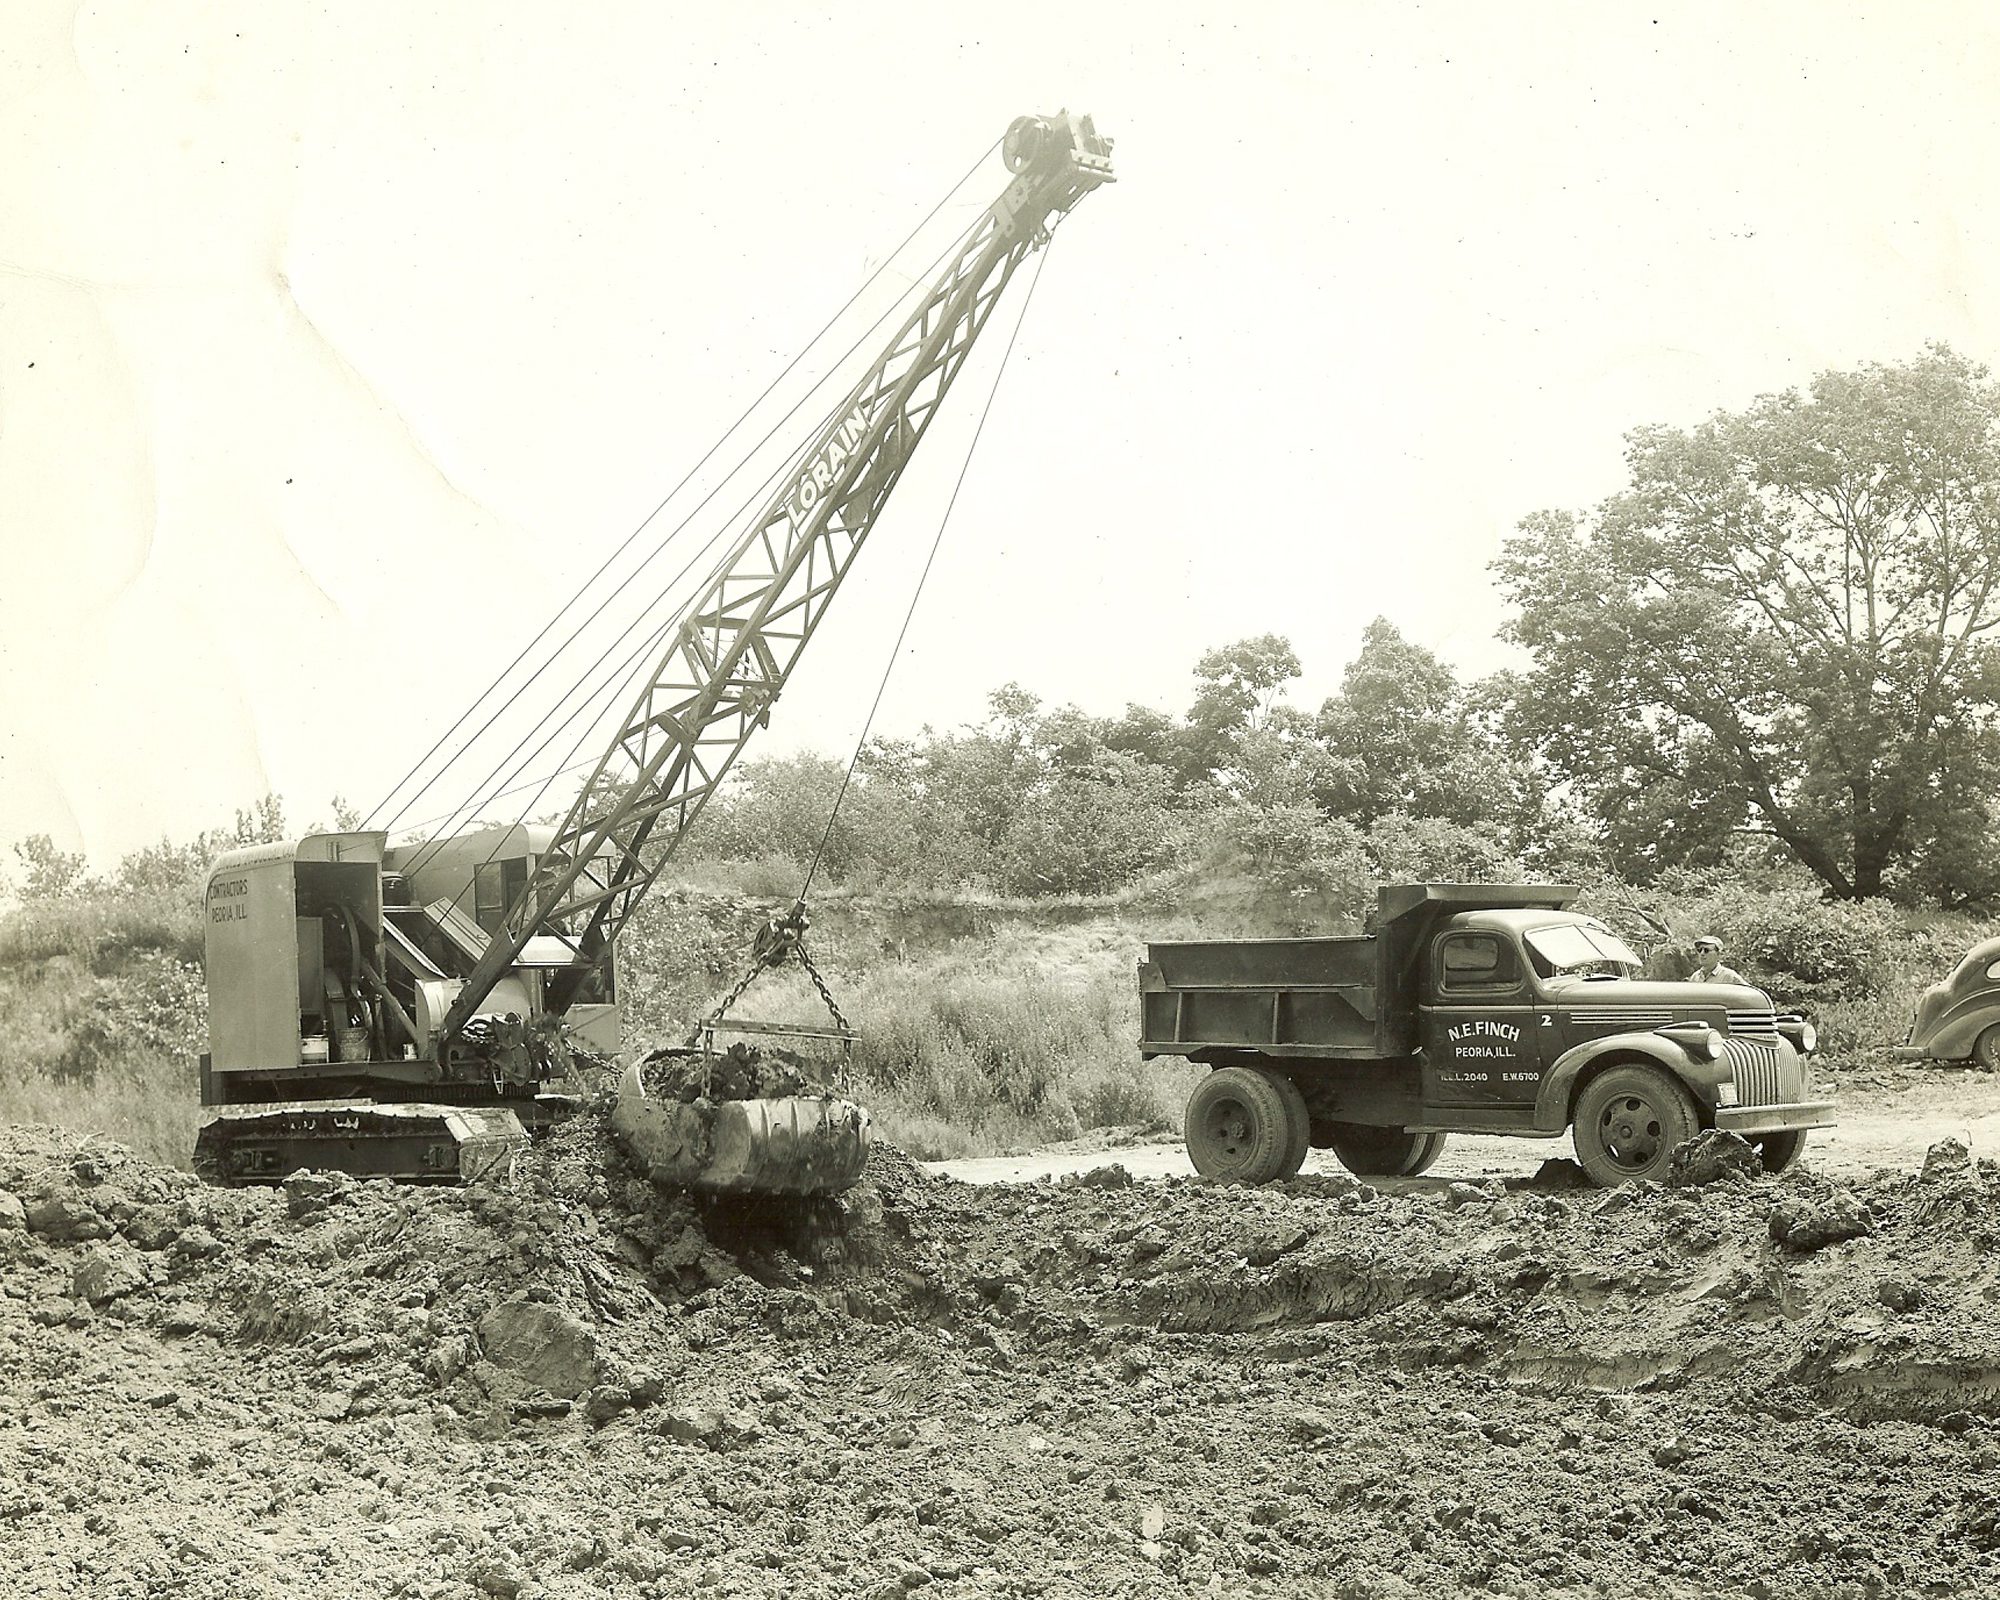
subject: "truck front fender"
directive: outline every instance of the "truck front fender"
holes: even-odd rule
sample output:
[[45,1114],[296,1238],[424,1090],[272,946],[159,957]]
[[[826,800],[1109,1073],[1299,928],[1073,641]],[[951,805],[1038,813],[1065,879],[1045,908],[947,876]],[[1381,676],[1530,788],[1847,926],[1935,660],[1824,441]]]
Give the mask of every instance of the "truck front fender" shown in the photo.
[[1704,1108],[1712,1109],[1717,1099],[1717,1085],[1729,1075],[1729,1063],[1697,1060],[1677,1041],[1652,1032],[1629,1032],[1589,1040],[1562,1053],[1545,1076],[1536,1101],[1536,1126],[1558,1134],[1570,1124],[1570,1111],[1577,1082],[1590,1068],[1609,1059],[1642,1060],[1659,1066],[1687,1086]]

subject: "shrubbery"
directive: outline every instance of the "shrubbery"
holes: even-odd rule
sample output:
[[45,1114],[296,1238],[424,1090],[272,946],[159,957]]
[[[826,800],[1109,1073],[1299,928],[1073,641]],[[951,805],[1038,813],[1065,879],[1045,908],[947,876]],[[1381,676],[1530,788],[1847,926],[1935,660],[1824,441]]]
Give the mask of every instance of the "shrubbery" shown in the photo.
[[[1731,962],[1783,1004],[1811,1011],[1835,1053],[1899,1041],[1919,993],[1988,928],[1972,915],[1913,919],[1908,906],[1828,900],[1814,879],[1754,842],[1705,871],[1665,870],[1636,888],[1608,875],[1602,826],[1548,794],[1441,662],[1378,623],[1336,695],[1311,716],[1283,702],[1299,664],[1284,641],[1266,637],[1206,655],[1185,716],[1135,707],[1114,718],[1046,707],[1016,685],[997,692],[979,725],[867,746],[855,767],[810,755],[746,763],[704,816],[665,879],[715,892],[656,891],[622,933],[628,1040],[673,1043],[745,970],[756,923],[797,895],[817,855],[819,888],[885,908],[881,942],[823,940],[815,948],[844,972],[844,998],[863,1035],[856,1072],[890,1135],[924,1153],[962,1154],[1056,1139],[1099,1124],[1175,1120],[1192,1068],[1137,1061],[1131,960],[1142,937],[1358,931],[1382,881],[1577,881],[1585,904],[1640,943],[1662,974],[1680,976],[1694,934],[1717,933]],[[193,1123],[190,1058],[202,1047],[200,883],[215,854],[285,833],[282,810],[270,799],[184,845],[162,840],[100,876],[43,837],[17,849],[16,907],[0,915],[0,1115],[39,1115],[67,1103],[138,1120],[148,1092],[160,1099],[159,1130]],[[818,999],[795,974],[766,980],[753,1009],[823,1021]],[[893,910],[898,894],[985,920],[976,941]],[[1057,959],[1056,915],[1100,929],[1099,942],[1073,959]],[[1040,918],[1039,942],[996,938],[994,926]]]

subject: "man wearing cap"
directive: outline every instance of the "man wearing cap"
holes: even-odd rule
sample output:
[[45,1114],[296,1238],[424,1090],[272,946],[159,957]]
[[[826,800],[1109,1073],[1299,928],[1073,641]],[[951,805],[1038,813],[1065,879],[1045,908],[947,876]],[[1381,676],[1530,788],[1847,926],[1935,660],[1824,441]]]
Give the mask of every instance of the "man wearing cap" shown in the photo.
[[1722,947],[1720,940],[1712,935],[1702,935],[1693,940],[1695,967],[1688,975],[1687,981],[1750,986],[1741,973],[1721,963]]

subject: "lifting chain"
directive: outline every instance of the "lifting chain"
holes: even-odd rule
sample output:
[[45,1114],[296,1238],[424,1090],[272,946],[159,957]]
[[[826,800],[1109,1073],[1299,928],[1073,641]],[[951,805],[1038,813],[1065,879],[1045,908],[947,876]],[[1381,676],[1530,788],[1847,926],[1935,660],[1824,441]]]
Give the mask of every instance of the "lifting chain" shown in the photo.
[[827,984],[801,940],[796,947],[800,962],[827,1009],[837,1029],[846,1034],[852,1034],[854,1030],[835,1000]]
[[688,1039],[689,1047],[699,1047],[705,1034],[709,1036],[742,996],[763,973],[783,965],[787,958],[795,954],[839,1031],[851,1035],[853,1030],[805,946],[804,936],[809,924],[801,901],[786,916],[770,919],[759,932],[754,943],[751,967],[717,1006],[695,1026]]

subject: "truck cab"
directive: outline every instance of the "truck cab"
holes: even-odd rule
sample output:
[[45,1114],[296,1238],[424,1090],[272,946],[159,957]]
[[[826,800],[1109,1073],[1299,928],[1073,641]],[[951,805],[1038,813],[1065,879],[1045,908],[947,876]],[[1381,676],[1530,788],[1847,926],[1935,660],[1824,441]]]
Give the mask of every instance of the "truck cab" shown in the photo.
[[1565,885],[1389,885],[1380,892],[1376,933],[1353,938],[1154,944],[1141,968],[1142,1055],[1178,1054],[1218,1069],[1191,1097],[1188,1141],[1198,1169],[1254,1177],[1288,1175],[1311,1147],[1331,1148],[1354,1171],[1409,1176],[1433,1163],[1452,1132],[1556,1138],[1573,1128],[1580,1161],[1600,1183],[1660,1176],[1674,1147],[1706,1126],[1730,1129],[1752,1140],[1768,1168],[1779,1171],[1798,1160],[1808,1128],[1831,1125],[1831,1105],[1811,1098],[1807,1059],[1817,1041],[1803,1018],[1779,1017],[1768,995],[1745,985],[1642,981],[1639,956],[1605,924],[1569,909],[1578,891]]

